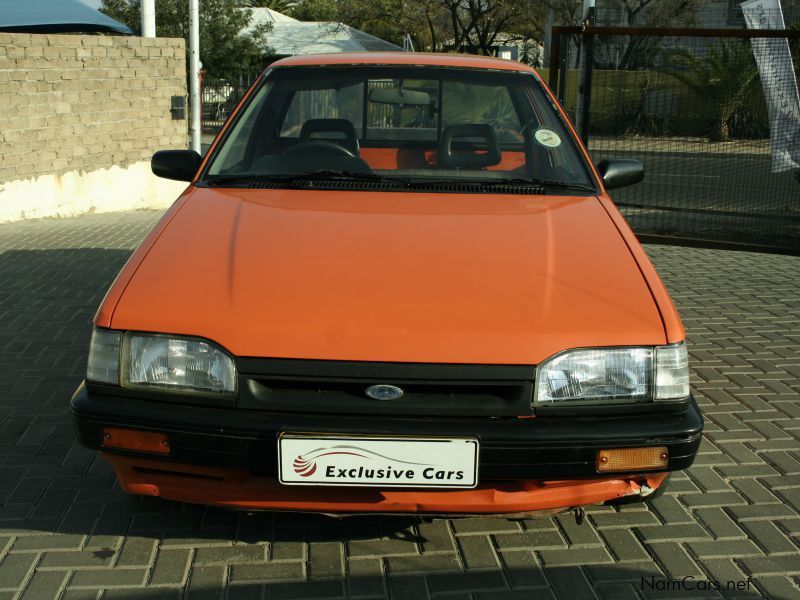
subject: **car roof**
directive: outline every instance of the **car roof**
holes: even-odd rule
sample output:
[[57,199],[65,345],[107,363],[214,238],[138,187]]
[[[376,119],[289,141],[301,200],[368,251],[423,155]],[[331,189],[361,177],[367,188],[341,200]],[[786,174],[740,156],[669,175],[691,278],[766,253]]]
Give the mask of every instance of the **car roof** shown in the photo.
[[515,61],[490,57],[461,54],[431,53],[399,52],[345,52],[339,53],[308,55],[300,55],[284,58],[272,63],[271,67],[314,66],[329,65],[383,65],[432,66],[513,71],[535,73],[531,67]]

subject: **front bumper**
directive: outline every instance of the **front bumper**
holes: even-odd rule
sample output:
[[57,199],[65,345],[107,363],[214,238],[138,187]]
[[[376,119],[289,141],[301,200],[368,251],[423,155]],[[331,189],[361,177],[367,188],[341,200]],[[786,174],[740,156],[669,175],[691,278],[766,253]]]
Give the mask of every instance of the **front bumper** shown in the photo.
[[[303,510],[328,513],[389,512],[466,514],[513,513],[554,510],[606,501],[658,487],[667,472],[690,467],[698,448],[704,422],[692,397],[681,412],[574,417],[543,417],[531,419],[445,418],[410,418],[320,414],[316,415],[191,406],[89,392],[83,384],[72,397],[71,410],[80,444],[103,451],[114,467],[123,488],[132,493],[161,496],[169,499],[254,510],[261,509]],[[324,488],[284,486],[277,483],[277,440],[281,431],[337,434],[472,436],[480,438],[479,486],[472,490],[382,490],[370,488]],[[664,472],[597,474],[595,466],[599,449],[666,445],[670,462]],[[170,455],[159,457],[102,448],[102,429],[106,426],[164,433],[170,437]]]

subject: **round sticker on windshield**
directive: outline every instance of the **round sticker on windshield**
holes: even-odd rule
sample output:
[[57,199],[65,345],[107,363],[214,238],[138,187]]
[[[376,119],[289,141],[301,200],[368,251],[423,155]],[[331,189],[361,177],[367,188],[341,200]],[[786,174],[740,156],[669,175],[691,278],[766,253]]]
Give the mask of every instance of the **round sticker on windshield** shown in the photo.
[[561,140],[559,136],[554,132],[550,130],[544,129],[540,129],[535,132],[535,138],[537,142],[544,146],[551,148],[557,147],[561,144]]

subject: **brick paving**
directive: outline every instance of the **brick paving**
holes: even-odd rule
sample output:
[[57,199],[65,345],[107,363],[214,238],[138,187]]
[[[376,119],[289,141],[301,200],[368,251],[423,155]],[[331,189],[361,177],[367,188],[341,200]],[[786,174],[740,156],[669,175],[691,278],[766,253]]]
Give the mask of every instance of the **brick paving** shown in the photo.
[[476,519],[422,521],[403,517],[336,520],[313,516],[263,513],[247,514],[126,496],[117,488],[112,471],[92,453],[76,446],[65,406],[84,371],[91,318],[109,282],[159,215],[149,211],[0,225],[0,599],[314,598],[473,599],[800,598],[800,257],[656,246],[647,248],[672,293],[688,329],[695,392],[706,416],[705,438],[695,466],[674,476],[668,492],[651,506],[592,507],[582,527],[570,516],[522,520]]

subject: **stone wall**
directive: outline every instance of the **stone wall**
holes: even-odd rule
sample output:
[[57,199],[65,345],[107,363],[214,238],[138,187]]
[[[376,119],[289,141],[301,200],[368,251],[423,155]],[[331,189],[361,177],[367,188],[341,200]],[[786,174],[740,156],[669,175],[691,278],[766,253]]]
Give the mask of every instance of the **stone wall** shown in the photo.
[[184,184],[156,179],[149,170],[149,160],[155,149],[187,148],[187,120],[172,118],[171,97],[186,95],[185,49],[183,39],[120,37],[96,35],[41,35],[0,33],[0,222],[36,217],[67,216],[88,212],[169,206]]

